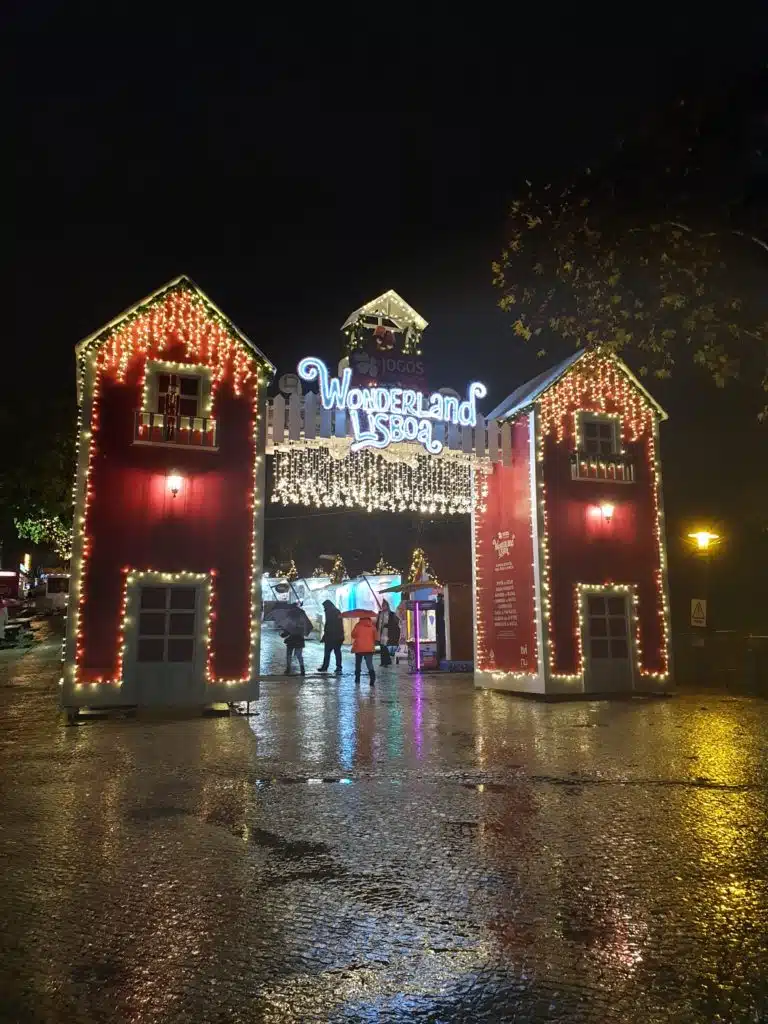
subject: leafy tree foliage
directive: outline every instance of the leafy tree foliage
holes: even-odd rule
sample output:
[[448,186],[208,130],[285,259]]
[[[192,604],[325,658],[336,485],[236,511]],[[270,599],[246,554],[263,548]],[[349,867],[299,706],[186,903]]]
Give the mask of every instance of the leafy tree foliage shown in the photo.
[[10,536],[14,532],[37,543],[50,546],[61,558],[68,558],[72,516],[72,493],[75,452],[75,430],[76,416],[73,397],[65,396],[37,405],[26,396],[4,402],[0,408],[0,431],[4,439],[4,462],[0,478],[0,535]]
[[[504,249],[493,267],[494,283],[503,292],[498,304],[510,315],[515,336],[537,345],[541,355],[554,337],[569,339],[579,346],[599,346],[631,355],[640,373],[666,377],[686,358],[706,370],[719,387],[736,377],[759,381],[768,393],[768,309],[764,297],[768,261],[768,244],[760,237],[762,193],[754,181],[765,182],[765,116],[755,122],[751,105],[740,95],[720,107],[711,100],[692,106],[684,101],[637,132],[631,145],[620,140],[610,160],[601,168],[588,168],[578,181],[563,188],[530,186],[512,203]],[[768,415],[768,399],[760,415]],[[752,83],[747,98],[754,100]]]

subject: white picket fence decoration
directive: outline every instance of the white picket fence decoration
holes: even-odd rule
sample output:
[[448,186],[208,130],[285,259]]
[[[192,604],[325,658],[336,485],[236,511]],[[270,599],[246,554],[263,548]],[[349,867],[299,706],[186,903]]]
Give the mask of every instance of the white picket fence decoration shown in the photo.
[[[344,410],[327,410],[320,407],[316,393],[310,392],[304,398],[294,393],[288,401],[280,394],[269,400],[267,406],[267,453],[305,441],[317,444],[324,439],[352,437],[351,424]],[[440,438],[448,450],[462,453],[469,458],[512,465],[511,423],[492,421],[486,423],[482,414],[478,414],[475,428],[453,425],[434,424],[434,436]]]

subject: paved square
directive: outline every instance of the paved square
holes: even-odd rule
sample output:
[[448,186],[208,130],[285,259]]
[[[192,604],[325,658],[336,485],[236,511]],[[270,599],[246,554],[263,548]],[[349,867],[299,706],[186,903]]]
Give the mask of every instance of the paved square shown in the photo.
[[[768,702],[684,696],[673,700],[543,705],[474,691],[467,677],[410,677],[401,671],[382,671],[374,691],[345,676],[267,681],[257,717],[114,719],[66,728],[55,711],[58,647],[52,642],[22,654],[0,652],[1,908],[0,963],[3,1021],[132,1022],[490,1021],[708,1024],[768,1020]],[[306,661],[314,667],[319,649],[309,647]]]

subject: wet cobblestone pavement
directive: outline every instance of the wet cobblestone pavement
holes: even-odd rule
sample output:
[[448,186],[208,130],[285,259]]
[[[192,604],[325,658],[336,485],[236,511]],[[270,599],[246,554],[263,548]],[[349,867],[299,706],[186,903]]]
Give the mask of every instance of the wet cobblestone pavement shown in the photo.
[[474,691],[467,677],[414,679],[397,672],[382,673],[374,691],[331,677],[268,681],[257,717],[109,719],[67,729],[55,713],[57,647],[51,643],[22,654],[0,652],[1,905],[0,1014],[3,1021],[76,1022],[497,1022],[752,1022],[768,1020],[768,894],[767,791],[768,701],[686,696],[674,700],[542,705]]

